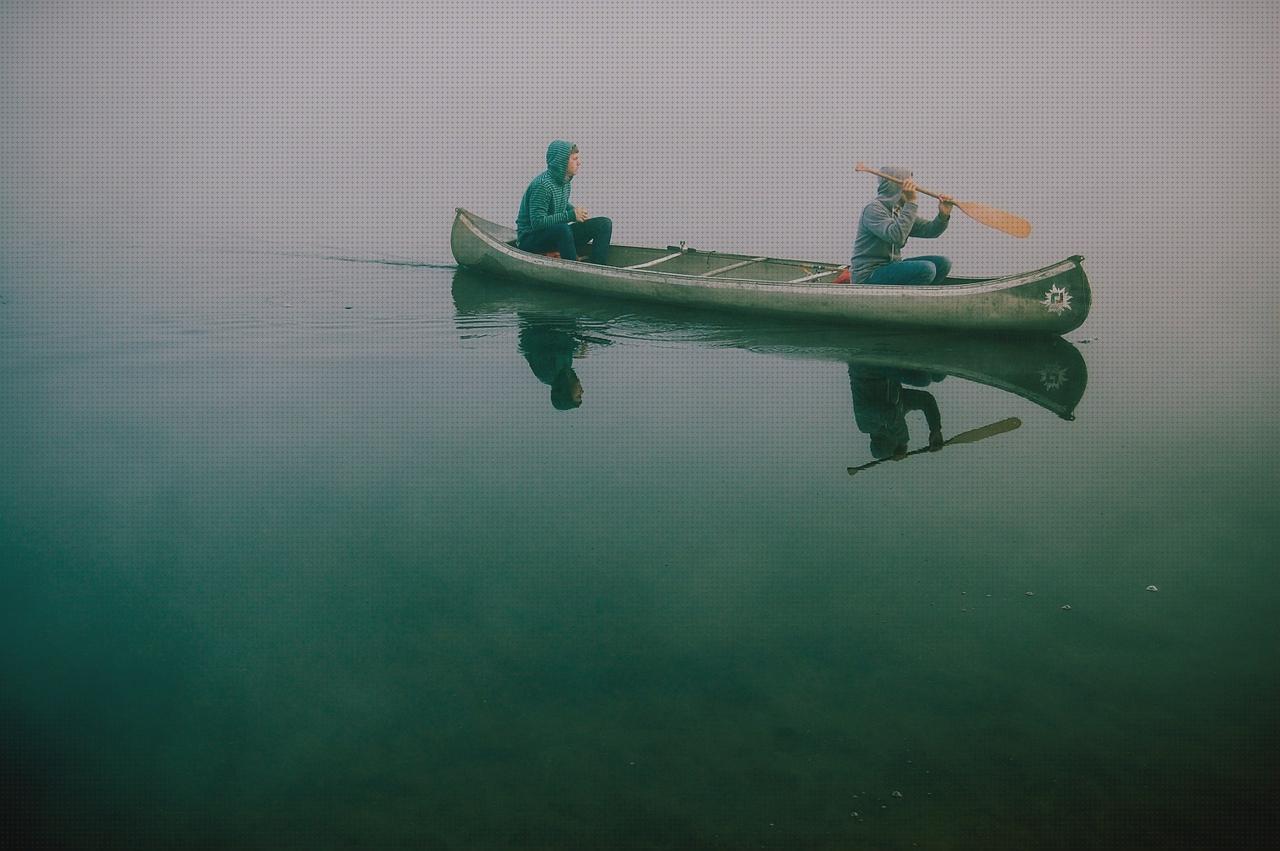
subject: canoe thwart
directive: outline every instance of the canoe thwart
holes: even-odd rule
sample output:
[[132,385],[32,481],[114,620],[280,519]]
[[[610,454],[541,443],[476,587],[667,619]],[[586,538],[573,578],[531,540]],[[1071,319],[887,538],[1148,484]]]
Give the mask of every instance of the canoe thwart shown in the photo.
[[669,261],[683,255],[683,252],[677,252],[649,261],[624,267],[630,270],[646,269]]
[[706,272],[698,277],[712,277],[723,273],[767,260],[767,256],[759,256],[726,265]]

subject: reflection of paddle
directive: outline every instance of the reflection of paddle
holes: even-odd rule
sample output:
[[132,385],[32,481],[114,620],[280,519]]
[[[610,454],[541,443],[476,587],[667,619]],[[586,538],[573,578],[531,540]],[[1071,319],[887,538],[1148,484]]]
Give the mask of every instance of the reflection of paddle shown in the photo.
[[[975,429],[958,434],[943,443],[943,447],[963,443],[972,443],[993,436],[1014,430],[1022,424],[1021,420],[1016,417],[1012,417]],[[928,446],[905,453],[901,456],[879,459],[860,466],[847,468],[848,475],[853,475],[860,471],[870,468],[886,461],[899,460],[920,453],[940,450],[931,450]]]
[[[952,203],[967,215],[980,223],[1018,238],[1026,238],[1031,230],[1031,224],[1020,217],[979,202],[953,200]],[[902,185],[904,181],[867,166],[860,162],[855,167],[856,171],[869,173]],[[917,191],[935,198],[940,198],[940,194],[918,186]]]

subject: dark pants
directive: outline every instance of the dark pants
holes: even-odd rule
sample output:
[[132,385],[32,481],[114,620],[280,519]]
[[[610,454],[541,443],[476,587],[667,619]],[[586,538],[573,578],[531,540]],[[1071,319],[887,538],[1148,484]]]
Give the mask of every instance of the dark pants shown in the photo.
[[867,281],[871,284],[890,285],[919,285],[941,282],[949,273],[952,264],[947,258],[940,256],[922,256],[887,264],[875,270]]
[[519,239],[518,249],[539,254],[556,249],[564,260],[576,260],[580,249],[585,249],[587,242],[591,244],[590,263],[604,264],[607,260],[611,240],[612,222],[608,217],[594,217],[580,223],[562,224],[529,231]]

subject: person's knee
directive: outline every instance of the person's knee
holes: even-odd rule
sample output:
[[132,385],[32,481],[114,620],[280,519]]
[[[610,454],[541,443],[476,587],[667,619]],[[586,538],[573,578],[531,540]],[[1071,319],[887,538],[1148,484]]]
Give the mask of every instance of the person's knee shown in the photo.
[[920,259],[915,259],[903,262],[906,271],[904,283],[912,285],[928,285],[938,278],[937,268],[932,260]]
[[549,237],[562,247],[573,243],[574,238],[574,234],[570,225],[566,223],[562,223],[549,227]]
[[929,283],[935,283],[947,277],[951,268],[951,264],[948,258],[937,255],[928,255],[912,258],[911,262],[925,264],[931,268],[932,274]]

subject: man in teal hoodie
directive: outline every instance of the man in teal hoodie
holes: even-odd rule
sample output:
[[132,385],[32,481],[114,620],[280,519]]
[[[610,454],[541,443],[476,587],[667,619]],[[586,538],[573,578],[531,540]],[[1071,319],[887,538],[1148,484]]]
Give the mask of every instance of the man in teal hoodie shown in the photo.
[[607,261],[612,229],[611,220],[605,217],[590,218],[585,210],[569,204],[572,180],[580,167],[580,157],[577,146],[562,140],[550,142],[546,154],[547,170],[533,179],[523,195],[516,223],[518,249],[538,253],[556,250],[564,260],[576,260],[590,242],[591,248],[590,261],[601,265]]
[[951,263],[946,257],[931,255],[904,260],[901,256],[908,237],[932,238],[941,235],[948,225],[953,202],[950,196],[940,196],[938,215],[932,220],[918,219],[916,185],[909,170],[885,166],[881,171],[898,179],[901,183],[883,178],[879,180],[878,197],[864,208],[860,217],[850,265],[853,284],[917,285],[941,282],[950,271]]

